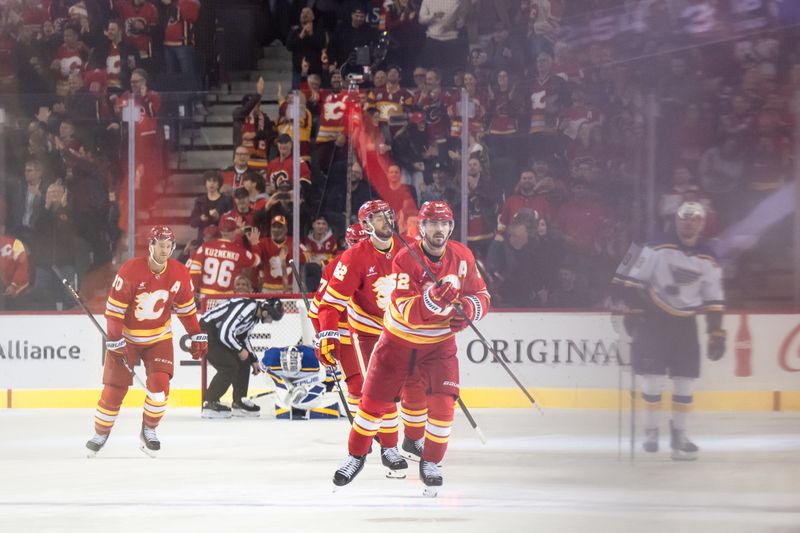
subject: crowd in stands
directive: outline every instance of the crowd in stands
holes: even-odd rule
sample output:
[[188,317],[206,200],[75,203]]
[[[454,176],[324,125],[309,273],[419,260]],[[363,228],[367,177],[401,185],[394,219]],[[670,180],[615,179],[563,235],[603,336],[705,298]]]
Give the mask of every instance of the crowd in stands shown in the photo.
[[[587,308],[608,305],[610,277],[631,242],[670,229],[673,215],[683,200],[701,201],[709,214],[704,236],[712,239],[792,178],[795,119],[791,102],[800,89],[800,34],[792,29],[796,14],[786,2],[634,2],[619,0],[345,0],[305,2],[264,3],[272,19],[289,20],[286,29],[272,32],[292,54],[292,92],[277,91],[279,106],[275,117],[265,112],[266,83],[260,78],[233,113],[233,165],[197,177],[207,186],[190,216],[198,238],[184,253],[215,237],[228,217],[238,225],[241,242],[261,254],[262,274],[250,279],[254,287],[281,292],[292,286],[285,265],[291,235],[294,179],[300,180],[300,238],[309,282],[335,251],[335,244],[363,201],[380,196],[394,207],[401,231],[414,238],[417,207],[426,200],[443,199],[451,203],[458,218],[454,237],[465,231],[499,307]],[[136,98],[155,120],[159,101],[146,85],[151,69],[184,69],[189,41],[164,40],[176,15],[186,28],[193,16],[180,7],[197,0],[116,0],[115,11],[72,8],[106,2],[56,2],[50,7],[71,4],[61,19],[39,21],[40,30],[31,37],[30,21],[8,16],[14,5],[45,4],[15,0],[7,7],[1,34],[16,71],[0,73],[0,83],[23,82],[53,96],[47,105],[23,97],[15,133],[27,153],[14,160],[26,179],[6,188],[21,199],[9,201],[8,231],[30,247],[33,266],[69,264],[52,249],[37,254],[35,240],[46,237],[71,258],[81,272],[110,256],[120,226],[113,196],[125,174],[118,114],[121,102]],[[149,31],[130,39],[130,25],[123,22],[128,8],[148,10]],[[301,174],[294,177],[291,108],[299,100]],[[153,127],[142,165],[161,157],[158,127]],[[117,86],[106,68],[108,53],[121,51]],[[158,191],[158,172],[143,172],[149,190]],[[61,217],[58,231],[30,231]],[[778,263],[788,255],[788,247],[766,251]],[[467,118],[461,111],[462,90],[470,104]],[[461,201],[467,201],[467,220],[460,220]],[[467,191],[459,186],[462,169],[467,173]],[[462,129],[467,124],[468,145],[462,150]],[[87,127],[89,109],[98,119]],[[84,200],[94,193],[99,203]]]

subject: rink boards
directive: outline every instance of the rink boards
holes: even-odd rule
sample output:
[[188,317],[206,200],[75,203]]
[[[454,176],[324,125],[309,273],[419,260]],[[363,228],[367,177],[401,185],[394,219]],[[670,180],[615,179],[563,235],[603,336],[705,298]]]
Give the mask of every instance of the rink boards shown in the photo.
[[[614,409],[627,406],[631,380],[629,365],[629,338],[622,327],[620,318],[606,313],[514,312],[489,314],[478,326],[512,371],[544,407]],[[31,315],[0,315],[0,407],[92,407],[97,400],[102,376],[102,344],[100,336],[86,316],[78,314],[39,314]],[[701,376],[695,396],[695,409],[704,410],[800,411],[800,314],[728,314],[723,324],[728,333],[728,349],[722,360],[713,363],[703,357]],[[458,335],[462,396],[473,407],[527,407],[529,403],[504,369],[469,329]],[[177,318],[172,323],[176,365],[170,398],[171,405],[199,406],[200,367],[188,355],[185,331]],[[751,342],[734,342],[746,317]],[[134,388],[125,403],[141,406],[143,394]],[[264,376],[251,379],[251,391],[269,387]],[[286,320],[299,322],[298,315],[287,315]],[[705,322],[700,318],[700,332],[705,330]],[[705,338],[701,334],[701,344],[704,350]]]

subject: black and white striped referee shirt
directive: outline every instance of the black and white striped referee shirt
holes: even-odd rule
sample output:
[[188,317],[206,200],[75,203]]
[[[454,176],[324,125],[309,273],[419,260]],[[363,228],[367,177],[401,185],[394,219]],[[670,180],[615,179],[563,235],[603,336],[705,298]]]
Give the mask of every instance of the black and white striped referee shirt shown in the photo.
[[256,300],[245,298],[235,298],[207,312],[200,321],[205,330],[208,331],[208,326],[213,326],[218,334],[220,342],[225,346],[238,352],[245,348],[245,340],[255,325],[259,323],[260,319],[257,315],[258,306]]

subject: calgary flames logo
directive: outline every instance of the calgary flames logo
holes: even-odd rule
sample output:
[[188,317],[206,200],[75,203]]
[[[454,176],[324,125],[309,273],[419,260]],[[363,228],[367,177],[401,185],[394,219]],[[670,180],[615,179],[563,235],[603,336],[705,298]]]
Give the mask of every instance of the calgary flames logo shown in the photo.
[[169,292],[162,289],[152,292],[147,292],[136,295],[136,306],[134,314],[137,320],[143,321],[156,319],[160,317],[163,312],[164,304],[169,298]]
[[392,276],[384,276],[377,279],[373,284],[373,290],[376,296],[376,302],[381,310],[385,310],[390,301],[391,294],[394,288],[395,284],[394,280]]

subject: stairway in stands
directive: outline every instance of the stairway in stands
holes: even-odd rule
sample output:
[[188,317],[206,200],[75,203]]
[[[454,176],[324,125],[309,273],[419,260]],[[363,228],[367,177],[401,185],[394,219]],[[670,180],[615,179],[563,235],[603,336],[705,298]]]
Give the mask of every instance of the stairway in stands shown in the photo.
[[264,57],[258,62],[258,70],[231,73],[231,85],[214,89],[206,95],[206,105],[209,111],[207,116],[196,115],[191,123],[187,122],[180,129],[180,149],[169,156],[169,174],[166,191],[157,201],[148,221],[140,224],[141,231],[147,232],[152,224],[161,223],[170,225],[176,233],[179,250],[196,236],[196,229],[189,227],[189,217],[196,197],[206,191],[201,176],[205,170],[225,168],[231,164],[234,148],[232,136],[232,112],[245,94],[255,92],[255,86],[259,76],[264,76],[266,88],[262,101],[262,109],[273,121],[277,116],[278,107],[276,97],[277,85],[281,83],[285,95],[291,88],[291,55],[277,40],[273,45],[264,48]]

